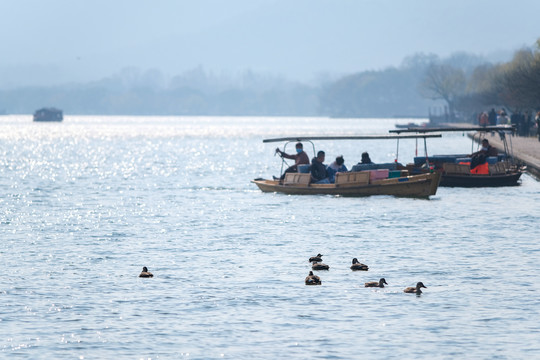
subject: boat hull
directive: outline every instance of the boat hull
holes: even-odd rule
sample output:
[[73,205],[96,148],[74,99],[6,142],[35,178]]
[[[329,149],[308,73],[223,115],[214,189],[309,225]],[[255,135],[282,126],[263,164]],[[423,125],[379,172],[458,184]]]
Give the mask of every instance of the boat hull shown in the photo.
[[440,182],[440,186],[445,187],[494,187],[517,186],[522,173],[518,171],[518,172],[496,175],[464,174],[443,174]]
[[277,181],[273,180],[257,179],[251,181],[259,187],[262,192],[274,192],[292,195],[335,195],[347,197],[361,197],[379,195],[385,195],[401,197],[429,198],[429,196],[435,195],[439,184],[441,175],[439,171],[434,173],[409,176],[400,178],[380,180],[369,184],[356,185],[350,185],[341,187],[333,184],[311,184],[299,186],[299,185],[284,185]]

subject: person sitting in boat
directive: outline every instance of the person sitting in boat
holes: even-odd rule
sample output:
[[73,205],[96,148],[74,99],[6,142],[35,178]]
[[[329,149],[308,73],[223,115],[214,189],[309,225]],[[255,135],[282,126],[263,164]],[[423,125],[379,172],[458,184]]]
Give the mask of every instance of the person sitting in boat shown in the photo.
[[283,158],[291,159],[295,160],[295,164],[286,169],[279,180],[284,180],[286,173],[294,172],[298,172],[298,165],[302,165],[304,164],[309,165],[309,158],[306,152],[303,151],[303,144],[299,142],[295,145],[296,150],[296,154],[292,155],[286,153],[282,151],[278,148],[274,151],[279,154]]
[[470,155],[471,158],[479,155],[482,154],[486,157],[495,156],[499,155],[497,149],[490,145],[488,139],[483,139],[482,142],[482,146],[479,151],[476,152]]
[[368,153],[369,152],[363,152],[362,155],[361,160],[361,164],[373,164]]
[[335,181],[335,174],[339,172],[347,172],[348,170],[346,166],[344,164],[344,159],[342,155],[339,156],[335,158],[337,159],[329,165],[328,165],[327,169],[327,173],[330,183],[334,183]]
[[487,174],[489,173],[487,161],[487,157],[494,156],[498,156],[498,151],[488,143],[490,142],[486,139],[482,139],[482,146],[480,150],[470,155],[471,159],[470,170],[471,168],[471,173],[480,174]]
[[325,159],[325,152],[321,150],[317,153],[317,157],[312,159],[311,168],[311,179],[312,183],[321,184],[328,184],[330,183],[327,172],[327,168],[323,163]]

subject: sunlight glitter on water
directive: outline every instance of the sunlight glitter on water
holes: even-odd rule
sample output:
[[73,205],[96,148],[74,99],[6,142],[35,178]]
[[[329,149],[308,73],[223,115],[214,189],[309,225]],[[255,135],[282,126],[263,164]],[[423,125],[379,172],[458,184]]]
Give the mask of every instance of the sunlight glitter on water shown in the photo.
[[[263,144],[261,139],[295,134],[382,133],[396,122],[390,119],[379,122],[328,119],[132,117],[70,117],[60,124],[32,124],[30,117],[0,117],[0,208],[0,259],[10,275],[0,280],[0,327],[10,336],[0,340],[0,356],[27,358],[201,358],[261,359],[313,357],[343,359],[357,358],[359,353],[371,358],[492,358],[532,358],[540,356],[536,340],[540,329],[534,316],[523,316],[540,312],[538,283],[540,254],[536,233],[540,185],[526,174],[520,187],[504,189],[475,189],[441,188],[431,200],[400,199],[384,196],[355,199],[328,196],[300,197],[260,193],[249,180],[279,174],[280,160],[272,154],[277,144]],[[322,142],[329,159],[343,153],[347,166],[355,163],[366,149],[375,161],[394,161],[396,144]],[[320,274],[324,285],[314,288],[303,285],[310,268],[306,258],[322,252],[331,269]],[[432,151],[469,152],[471,142],[459,135],[431,141]],[[352,257],[370,265],[370,271],[359,274],[349,270]],[[399,155],[403,162],[412,160],[414,143],[405,141]],[[422,280],[428,287],[420,297],[402,291]],[[363,283],[385,277],[390,285],[382,289],[365,289]],[[153,279],[137,278],[143,265],[155,274]],[[319,344],[314,356],[313,343]]]

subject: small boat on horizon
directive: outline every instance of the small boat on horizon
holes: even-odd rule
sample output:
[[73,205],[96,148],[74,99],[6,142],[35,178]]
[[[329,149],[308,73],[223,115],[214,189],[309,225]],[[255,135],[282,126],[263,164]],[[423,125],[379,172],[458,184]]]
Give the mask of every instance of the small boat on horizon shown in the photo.
[[43,108],[36,110],[33,116],[33,121],[38,122],[59,122],[63,121],[63,111],[56,108],[50,107],[48,108]]
[[406,124],[395,124],[395,128],[398,129],[402,129],[419,128],[424,128],[428,126],[428,123],[426,122],[422,123],[418,123],[410,122]]

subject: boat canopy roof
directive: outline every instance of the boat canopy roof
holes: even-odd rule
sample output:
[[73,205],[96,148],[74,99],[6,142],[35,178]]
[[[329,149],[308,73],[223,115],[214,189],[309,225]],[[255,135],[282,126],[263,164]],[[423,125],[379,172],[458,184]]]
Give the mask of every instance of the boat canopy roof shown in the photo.
[[263,141],[264,143],[277,142],[303,141],[322,140],[376,140],[401,139],[434,138],[439,138],[443,136],[440,134],[421,134],[399,135],[392,135],[385,134],[381,135],[370,135],[348,136],[350,135],[342,136],[306,136],[288,137],[265,139]]
[[417,127],[411,127],[407,129],[399,129],[389,130],[390,133],[394,133],[398,134],[403,133],[420,133],[443,132],[458,132],[475,131],[480,132],[503,131],[511,131],[515,133],[516,129],[514,125],[498,125],[494,126],[477,126],[449,127],[433,127],[429,128]]

